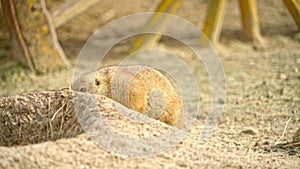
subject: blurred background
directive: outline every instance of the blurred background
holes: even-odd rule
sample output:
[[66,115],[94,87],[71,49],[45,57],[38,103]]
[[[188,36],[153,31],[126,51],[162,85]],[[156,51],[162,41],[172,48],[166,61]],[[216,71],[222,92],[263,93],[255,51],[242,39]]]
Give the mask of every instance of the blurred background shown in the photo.
[[[299,167],[299,150],[285,150],[281,153],[273,152],[270,147],[276,143],[283,132],[286,122],[290,119],[285,135],[280,142],[290,142],[296,137],[296,131],[300,126],[300,37],[299,28],[290,13],[283,1],[277,0],[257,1],[256,5],[258,20],[260,27],[261,39],[257,41],[248,37],[243,28],[239,2],[235,0],[228,0],[222,16],[223,20],[220,30],[220,34],[214,44],[225,69],[227,97],[225,110],[218,129],[214,134],[210,146],[212,156],[203,159],[219,159],[219,167],[233,161],[241,166],[246,165],[256,168],[262,166],[273,168],[279,167],[294,168]],[[42,45],[53,40],[49,34],[51,26],[56,31],[58,41],[64,54],[59,59],[60,68],[34,72],[24,61],[20,62],[19,56],[23,57],[11,44],[8,28],[4,18],[6,13],[2,12],[0,20],[0,96],[9,96],[26,92],[55,89],[71,86],[74,67],[78,54],[85,43],[92,34],[111,21],[126,15],[144,12],[155,11],[162,0],[149,0],[145,1],[135,0],[98,0],[84,10],[79,12],[69,19],[63,19],[63,22],[58,22],[57,18],[67,9],[71,2],[80,2],[75,0],[66,1],[62,0],[46,0],[46,7],[49,11],[49,15],[55,22],[50,23],[44,21],[36,11],[42,11],[44,7],[39,3],[27,4],[27,9],[17,5],[19,14],[27,10],[31,11],[30,17],[39,21],[35,23],[47,23],[43,28],[40,24],[31,25],[31,20],[26,20],[25,14],[19,16],[23,21],[23,34],[29,51],[38,51],[35,56],[44,58],[43,52],[54,51]],[[177,10],[176,15],[189,21],[202,30],[204,28],[211,1],[207,0],[184,0]],[[201,92],[201,112],[198,116],[199,123],[204,122],[209,110],[211,91],[210,81],[205,68],[201,67],[197,70],[199,78],[199,84]],[[104,66],[119,63],[127,54],[135,38],[129,38],[116,45],[108,54]],[[193,61],[192,54],[180,44],[171,39],[163,37],[154,45],[173,52],[189,61]],[[188,150],[182,152],[182,158],[186,159]],[[28,33],[34,28],[41,28],[32,34]],[[152,160],[140,162],[150,164]],[[189,160],[187,166],[195,164]],[[42,59],[41,63],[51,64]],[[121,160],[120,164],[125,164],[126,160]],[[33,37],[40,40],[37,44]],[[224,155],[217,153],[226,151]],[[242,154],[248,158],[241,158]],[[244,152],[250,152],[251,156]],[[229,156],[235,157],[230,159]],[[117,161],[111,160],[112,163]]]

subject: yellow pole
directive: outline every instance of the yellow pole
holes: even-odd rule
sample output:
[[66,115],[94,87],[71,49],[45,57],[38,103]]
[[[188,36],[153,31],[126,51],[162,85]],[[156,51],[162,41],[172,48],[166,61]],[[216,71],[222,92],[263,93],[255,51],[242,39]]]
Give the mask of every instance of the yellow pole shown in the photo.
[[[215,43],[218,41],[220,34],[224,16],[224,12],[227,0],[211,0],[209,5],[208,12],[206,18],[205,24],[203,30],[203,32],[207,37],[210,40],[214,43]],[[201,41],[201,45],[205,45],[207,42],[206,38],[202,38]]]
[[240,4],[241,16],[242,20],[242,24],[245,32],[248,37],[255,41],[262,42],[262,38],[261,36],[259,23],[256,6],[256,0],[239,0]]
[[[159,13],[154,14],[148,22],[143,29],[144,31],[151,30],[159,31],[163,29],[168,22],[168,18],[162,18],[160,13],[164,13],[175,14],[178,8],[180,7],[184,0],[163,0],[158,6],[156,10]],[[145,49],[153,47],[156,42],[160,39],[161,35],[157,34],[155,35],[151,34],[148,34],[144,35],[139,35],[134,42],[131,47],[129,51],[129,54],[131,54],[142,48]]]
[[299,29],[300,29],[300,0],[283,0],[288,9],[290,13],[294,19],[296,23],[297,24]]
[[99,0],[87,0],[89,1],[83,0],[78,0],[74,1],[68,1],[55,10],[52,15],[53,19],[53,23],[56,29],[68,21],[72,18],[81,13],[85,11],[92,6],[101,1]]

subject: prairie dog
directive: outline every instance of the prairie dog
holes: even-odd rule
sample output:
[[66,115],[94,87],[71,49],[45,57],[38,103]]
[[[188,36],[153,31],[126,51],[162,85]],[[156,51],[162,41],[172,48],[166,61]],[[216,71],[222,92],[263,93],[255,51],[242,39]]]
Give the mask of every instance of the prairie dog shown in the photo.
[[84,75],[80,78],[72,85],[72,89],[76,91],[87,92],[95,94],[104,95],[120,103],[129,108],[145,114],[150,117],[180,128],[182,127],[182,99],[168,79],[158,71],[152,68],[144,66],[139,66],[113,66],[99,69],[98,71]]

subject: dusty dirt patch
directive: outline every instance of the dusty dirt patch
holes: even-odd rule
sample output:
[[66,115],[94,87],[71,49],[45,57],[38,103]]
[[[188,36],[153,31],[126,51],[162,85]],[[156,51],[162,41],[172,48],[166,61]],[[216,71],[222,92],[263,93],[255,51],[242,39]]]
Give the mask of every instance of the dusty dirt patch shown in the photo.
[[[229,1],[221,39],[217,48],[225,69],[227,84],[227,95],[226,108],[218,128],[209,141],[204,144],[198,144],[198,137],[209,108],[210,94],[210,85],[204,70],[202,74],[202,96],[203,110],[198,116],[198,121],[184,141],[169,151],[150,158],[131,159],[123,158],[113,155],[98,146],[84,134],[70,139],[62,139],[55,141],[49,141],[33,145],[9,147],[0,147],[0,167],[5,168],[296,168],[300,166],[300,151],[298,147],[284,149],[272,147],[282,134],[286,121],[291,117],[286,133],[280,143],[291,141],[294,133],[300,126],[300,51],[299,34],[296,26],[287,10],[281,1],[258,1],[259,16],[265,43],[261,46],[255,46],[242,38],[243,34],[240,30],[240,19],[237,1]],[[127,14],[152,10],[153,5],[159,1],[136,1],[129,3],[133,6],[126,5],[125,1],[107,1],[103,0],[84,14],[79,16],[57,30],[60,41],[70,60],[74,61],[81,47],[89,36],[101,26],[114,19]],[[41,77],[31,75],[29,80],[13,74],[12,78],[1,82],[1,95],[11,95],[27,91],[51,89],[70,85],[72,70]],[[191,0],[184,3],[178,14],[202,28],[206,8],[206,1]],[[118,61],[119,56],[123,55],[128,44],[124,43],[115,48],[111,55],[116,56],[114,62]],[[178,46],[163,40],[158,44],[168,49],[178,50]],[[47,1],[51,9],[61,1]]]

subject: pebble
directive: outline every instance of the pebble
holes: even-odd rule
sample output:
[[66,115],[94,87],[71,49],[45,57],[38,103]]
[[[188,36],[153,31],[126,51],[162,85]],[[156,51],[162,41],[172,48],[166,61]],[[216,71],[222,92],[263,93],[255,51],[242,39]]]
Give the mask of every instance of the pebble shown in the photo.
[[259,133],[258,130],[255,129],[250,127],[247,127],[245,128],[239,133],[243,134],[256,135]]
[[294,135],[293,140],[293,141],[298,142],[296,141],[300,141],[300,128],[299,128]]
[[297,151],[293,149],[289,151],[288,150],[288,154],[292,156],[297,154]]
[[283,73],[280,73],[279,76],[280,79],[287,80],[288,79],[288,75]]

